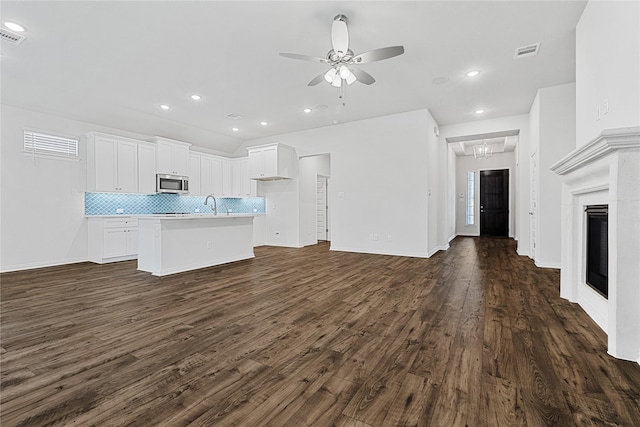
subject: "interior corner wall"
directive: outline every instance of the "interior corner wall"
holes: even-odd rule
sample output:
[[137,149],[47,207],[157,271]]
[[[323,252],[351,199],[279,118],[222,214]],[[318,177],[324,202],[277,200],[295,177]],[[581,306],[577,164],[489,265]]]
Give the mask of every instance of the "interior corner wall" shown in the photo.
[[561,211],[562,199],[561,195],[562,177],[551,171],[551,166],[572,151],[576,146],[575,122],[576,118],[576,83],[570,83],[539,89],[536,99],[539,99],[538,108],[537,150],[536,157],[537,161],[536,180],[537,187],[536,226],[536,245],[535,262],[537,266],[549,268],[560,268],[561,260]]
[[448,220],[447,215],[446,202],[447,180],[448,176],[447,171],[447,144],[436,135],[435,130],[438,125],[429,111],[426,111],[427,139],[426,137],[427,151],[427,203],[428,211],[426,219],[427,225],[427,234],[428,256],[431,256],[440,250],[444,250],[448,249],[447,229],[446,224]]
[[[640,126],[640,56],[640,1],[589,1],[585,8],[576,28],[576,146],[580,147],[595,139],[606,129]],[[604,112],[606,99],[608,103],[608,113]],[[600,118],[596,115],[599,107]]]
[[261,181],[257,183],[258,195],[265,197],[265,237],[264,244],[272,246],[301,247],[300,234],[299,209],[300,204],[299,191],[300,180],[296,166],[293,179],[285,179],[269,181]]
[[[331,157],[331,174],[329,192],[331,235],[331,249],[358,252],[426,257],[428,253],[427,236],[428,155],[427,145],[434,126],[429,127],[431,118],[427,109],[352,122],[254,140],[247,141],[235,152],[241,154],[249,146],[278,142],[294,147],[300,157],[329,153]],[[294,224],[280,223],[285,227],[299,227],[297,210]],[[270,194],[264,193],[267,200],[267,218],[269,213]]]
[[440,126],[440,136],[444,140],[449,137],[472,135],[519,129],[518,144],[516,149],[515,168],[515,233],[514,237],[517,241],[517,254],[528,257],[530,248],[529,200],[529,114],[510,116],[494,119],[473,121],[450,125]]

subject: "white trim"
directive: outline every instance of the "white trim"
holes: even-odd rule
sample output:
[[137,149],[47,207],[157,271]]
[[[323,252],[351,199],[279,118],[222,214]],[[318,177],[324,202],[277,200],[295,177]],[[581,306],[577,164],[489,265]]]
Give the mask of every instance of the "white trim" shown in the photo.
[[593,186],[589,187],[585,187],[573,190],[570,191],[571,194],[576,195],[580,195],[599,192],[604,191],[609,191],[609,185],[608,183],[606,184]]
[[0,266],[0,273],[3,273],[41,268],[54,267],[63,265],[80,263],[85,262],[89,262],[88,258],[84,258],[70,259],[65,259],[53,261],[31,263],[17,264],[6,266]]
[[573,151],[559,161],[552,165],[550,169],[554,172],[560,175],[565,175],[575,170],[593,162],[617,150],[628,148],[640,148],[640,127],[630,127],[605,130],[595,139],[583,146]]

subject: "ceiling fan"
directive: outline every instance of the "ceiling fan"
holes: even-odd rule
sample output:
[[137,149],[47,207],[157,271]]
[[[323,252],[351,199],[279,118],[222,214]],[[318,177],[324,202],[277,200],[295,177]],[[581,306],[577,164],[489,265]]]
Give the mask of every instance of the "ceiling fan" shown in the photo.
[[332,24],[331,33],[332,48],[327,54],[325,58],[315,57],[301,54],[285,53],[280,53],[280,56],[290,58],[323,63],[332,67],[327,71],[317,76],[309,82],[307,86],[314,86],[325,80],[333,86],[341,89],[341,99],[343,93],[345,82],[348,86],[357,81],[367,85],[372,85],[376,81],[370,74],[356,67],[356,65],[378,61],[404,54],[404,46],[394,46],[376,49],[355,55],[349,47],[349,34],[347,26],[347,17],[341,14],[335,17]]

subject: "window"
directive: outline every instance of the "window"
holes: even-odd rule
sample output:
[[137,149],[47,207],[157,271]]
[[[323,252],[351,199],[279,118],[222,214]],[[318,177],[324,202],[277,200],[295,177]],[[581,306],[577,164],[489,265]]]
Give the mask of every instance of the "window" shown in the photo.
[[78,140],[69,138],[24,130],[24,151],[25,153],[57,156],[69,158],[78,158]]
[[466,225],[475,225],[475,172],[467,172],[467,186],[466,209]]

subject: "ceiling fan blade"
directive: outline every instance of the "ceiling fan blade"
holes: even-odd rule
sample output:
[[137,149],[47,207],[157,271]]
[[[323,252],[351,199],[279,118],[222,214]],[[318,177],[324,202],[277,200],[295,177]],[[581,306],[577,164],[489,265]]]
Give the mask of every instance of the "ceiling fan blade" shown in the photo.
[[308,86],[314,86],[325,80],[324,78],[324,74],[326,73],[323,73],[317,76],[308,83]]
[[375,79],[368,73],[360,69],[354,67],[350,67],[351,72],[355,75],[358,81],[364,84],[369,85],[375,83]]
[[289,58],[294,59],[310,61],[314,62],[327,63],[327,60],[324,58],[315,57],[307,55],[290,53],[279,53],[280,56]]
[[378,61],[394,57],[400,55],[404,53],[404,46],[391,46],[370,51],[357,55],[353,59],[353,63],[366,63]]
[[347,26],[347,18],[343,15],[337,15],[334,19],[331,30],[331,38],[333,50],[342,58],[348,51],[349,41],[349,36]]

